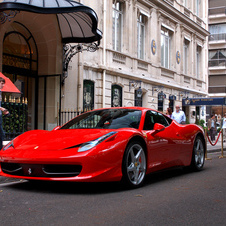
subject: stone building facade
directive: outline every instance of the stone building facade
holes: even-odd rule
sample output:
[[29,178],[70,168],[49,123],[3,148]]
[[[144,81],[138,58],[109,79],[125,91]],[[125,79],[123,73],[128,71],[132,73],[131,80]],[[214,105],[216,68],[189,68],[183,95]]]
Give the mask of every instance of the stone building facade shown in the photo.
[[[62,108],[74,108],[83,109],[87,107],[92,108],[97,108],[119,106],[140,106],[153,108],[165,112],[168,106],[174,109],[176,104],[182,105],[182,99],[189,97],[206,97],[208,93],[208,25],[207,21],[208,17],[208,2],[196,0],[190,1],[180,0],[154,0],[150,1],[144,0],[113,0],[89,1],[84,0],[82,3],[90,6],[98,13],[100,28],[103,32],[103,38],[99,50],[94,53],[83,52],[74,57],[70,64],[69,75],[62,90],[63,97]],[[189,122],[195,122],[195,107],[184,107]],[[200,118],[205,116],[200,114]]]
[[[213,1],[215,0],[209,0],[209,33],[210,31],[209,40],[209,97],[226,97],[226,2],[223,0]],[[218,115],[219,122],[221,117],[226,111],[226,107],[218,106],[213,106],[208,109],[209,115],[214,114]]]
[[[189,97],[205,97],[208,93],[208,1],[191,0],[94,0],[80,0],[79,2],[92,8],[97,14],[99,19],[98,28],[104,33],[98,50],[94,52],[86,51],[87,45],[83,46],[83,51],[75,55],[70,61],[67,76],[62,85],[63,51],[63,45],[58,24],[54,15],[41,15],[30,12],[19,12],[15,17],[0,25],[0,65],[1,71],[13,81],[23,86],[24,95],[28,100],[28,111],[29,129],[51,129],[63,122],[60,118],[62,111],[80,111],[97,108],[119,106],[140,106],[152,108],[165,112],[169,105],[173,110],[176,104],[182,105],[182,99]],[[185,107],[185,112],[190,123],[195,122],[196,116],[196,107]]]

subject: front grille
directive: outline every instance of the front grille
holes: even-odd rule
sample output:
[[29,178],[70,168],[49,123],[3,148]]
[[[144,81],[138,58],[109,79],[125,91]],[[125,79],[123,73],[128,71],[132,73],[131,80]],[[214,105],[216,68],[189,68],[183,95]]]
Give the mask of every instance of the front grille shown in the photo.
[[3,172],[7,174],[19,176],[38,177],[53,177],[57,178],[64,177],[74,177],[79,175],[82,169],[82,165],[64,165],[44,164],[46,165],[38,164],[28,164],[8,163],[1,163],[1,168]]

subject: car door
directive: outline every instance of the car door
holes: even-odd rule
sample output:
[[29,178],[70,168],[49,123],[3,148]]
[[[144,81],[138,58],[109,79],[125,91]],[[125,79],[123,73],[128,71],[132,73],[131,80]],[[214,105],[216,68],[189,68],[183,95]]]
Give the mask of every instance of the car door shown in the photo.
[[[169,123],[166,119],[161,113],[151,110],[150,110],[146,112],[146,113],[143,130],[143,133],[145,133],[147,138],[148,154],[148,166],[151,170],[149,171],[152,171],[170,167],[174,165],[176,156],[179,150],[173,134],[174,132]],[[164,130],[158,132],[154,130],[154,127],[156,123],[158,123],[164,126],[163,128]]]

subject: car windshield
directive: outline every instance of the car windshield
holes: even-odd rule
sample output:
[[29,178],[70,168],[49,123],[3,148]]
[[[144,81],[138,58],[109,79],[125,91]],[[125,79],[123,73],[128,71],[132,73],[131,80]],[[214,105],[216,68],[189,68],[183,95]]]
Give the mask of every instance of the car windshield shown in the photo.
[[91,129],[96,128],[105,129],[109,129],[130,128],[134,128],[138,130],[141,117],[141,111],[139,110],[127,109],[103,109],[105,110],[90,111],[92,112],[85,113],[73,119],[60,128],[63,129],[79,129],[86,128]]

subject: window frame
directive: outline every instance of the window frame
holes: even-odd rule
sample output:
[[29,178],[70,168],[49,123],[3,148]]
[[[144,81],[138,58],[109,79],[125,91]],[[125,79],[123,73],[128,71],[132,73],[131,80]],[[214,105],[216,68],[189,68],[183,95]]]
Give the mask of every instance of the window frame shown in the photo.
[[[145,115],[144,125],[143,126],[143,130],[153,130],[155,122],[156,123],[158,123],[166,127],[167,127],[171,124],[169,122],[163,114],[159,112],[151,110],[148,110]],[[158,121],[159,117],[159,116],[163,119],[164,119],[165,122],[163,124],[159,119]],[[152,116],[151,120],[148,115],[149,113],[151,117]],[[145,127],[146,126],[148,127]]]
[[[117,51],[121,52],[122,50],[123,31],[123,3],[119,1],[114,1],[116,2],[112,4],[112,11],[113,9],[112,16],[112,21],[113,19],[112,27],[112,42],[113,48],[116,52]],[[121,19],[119,19],[120,22],[118,24],[118,21],[117,17]],[[121,32],[118,32],[119,31]]]
[[144,14],[140,13],[137,19],[137,52],[138,50],[137,55],[138,59],[144,60],[145,58],[145,35],[146,31],[145,27],[146,17]]
[[[111,107],[122,107],[122,97],[123,95],[122,91],[122,87],[116,84],[114,84],[113,86],[112,84],[111,93]],[[120,92],[117,94],[118,98],[119,105],[116,106],[114,103],[114,97],[116,93],[114,92],[116,89]]]
[[[83,110],[93,110],[94,108],[94,97],[95,99],[94,89],[95,83],[93,81],[89,80],[84,80],[83,83]],[[89,91],[91,92],[86,91],[86,87],[87,87],[90,86],[90,90]],[[91,103],[86,103],[88,101]],[[90,93],[89,95],[87,94]]]
[[[170,53],[171,47],[170,43],[171,43],[170,31],[162,27],[161,30],[161,66],[165,68],[170,69]],[[166,50],[167,48],[167,52],[166,54]]]

